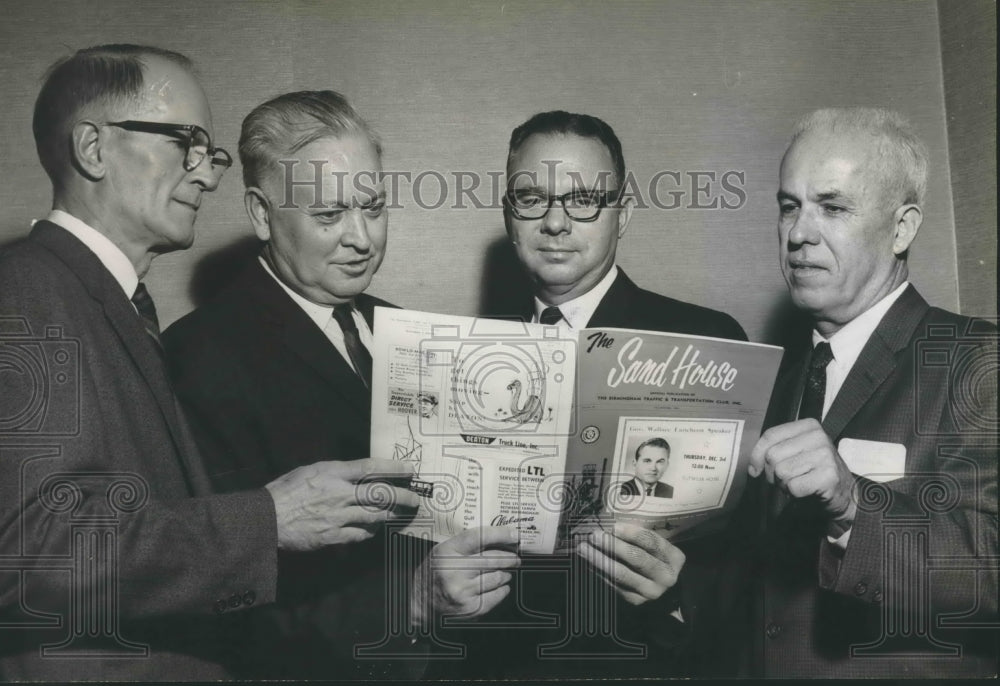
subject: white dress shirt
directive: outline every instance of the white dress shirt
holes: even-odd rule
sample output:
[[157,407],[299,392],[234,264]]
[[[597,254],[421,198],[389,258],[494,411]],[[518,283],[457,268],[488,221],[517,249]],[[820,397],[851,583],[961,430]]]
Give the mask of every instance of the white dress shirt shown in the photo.
[[102,264],[112,275],[122,288],[127,298],[131,300],[138,284],[139,279],[134,266],[124,252],[107,237],[81,220],[62,210],[54,209],[49,213],[46,220],[61,227],[73,235],[95,254]]
[[[558,305],[563,318],[555,325],[565,329],[572,329],[576,330],[585,328],[604,297],[610,288],[618,274],[618,267],[614,264],[607,274],[588,292],[578,297]],[[541,314],[549,305],[543,302],[536,295],[534,299],[535,311],[531,323],[539,323]]]
[[[334,306],[317,304],[305,298],[291,289],[277,277],[263,258],[258,258],[265,270],[324,333],[350,367],[354,368],[344,341],[344,335],[340,326],[333,317]],[[359,338],[361,342],[370,352],[373,348],[373,334],[367,322],[356,307],[352,306],[351,313],[359,332]]]

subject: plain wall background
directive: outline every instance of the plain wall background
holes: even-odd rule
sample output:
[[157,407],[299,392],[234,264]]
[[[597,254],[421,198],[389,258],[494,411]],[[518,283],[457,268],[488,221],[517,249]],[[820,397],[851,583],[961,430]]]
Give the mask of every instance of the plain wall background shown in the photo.
[[[783,330],[785,290],[777,265],[775,194],[779,161],[794,121],[817,106],[885,105],[908,115],[931,150],[931,174],[923,227],[911,254],[911,278],[929,300],[952,310],[959,306],[959,267],[952,199],[938,6],[935,2],[644,1],[622,2],[437,1],[433,2],[155,2],[108,0],[69,3],[50,0],[4,5],[0,118],[3,223],[0,243],[26,233],[30,219],[43,217],[50,206],[49,184],[35,156],[29,119],[43,71],[54,59],[81,47],[108,42],[148,43],[182,51],[195,59],[212,105],[217,143],[234,154],[242,116],[263,100],[288,90],[333,88],[345,94],[382,135],[388,171],[502,172],[510,130],[535,112],[558,108],[595,114],[610,122],[622,140],[629,168],[643,184],[659,170],[745,173],[746,204],[738,210],[639,209],[619,250],[619,264],[643,287],[729,312],[743,324],[752,340],[779,341]],[[513,290],[500,209],[453,209],[446,207],[422,210],[401,194],[405,207],[391,212],[388,254],[370,292],[409,308],[470,315],[482,313],[493,296]],[[234,245],[252,236],[243,208],[238,162],[217,192],[204,198],[193,249],[158,258],[146,279],[165,325],[184,314],[228,275],[224,264]],[[965,92],[994,78],[963,67],[962,88]],[[961,45],[951,42],[948,54],[961,55]],[[436,184],[421,186],[434,199]]]
[[961,311],[969,314],[995,317],[997,312],[997,230],[996,139],[997,20],[995,0],[947,1],[939,2],[943,71],[955,222]]

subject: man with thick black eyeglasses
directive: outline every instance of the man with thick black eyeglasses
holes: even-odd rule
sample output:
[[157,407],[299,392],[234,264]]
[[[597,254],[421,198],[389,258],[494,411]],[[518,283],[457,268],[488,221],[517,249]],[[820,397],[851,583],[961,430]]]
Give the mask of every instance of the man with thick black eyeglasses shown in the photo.
[[[512,132],[509,144],[504,216],[507,233],[535,296],[517,313],[528,320],[573,329],[598,326],[651,330],[746,340],[742,327],[729,315],[642,290],[615,263],[618,244],[629,224],[634,208],[633,199],[622,194],[627,176],[621,143],[609,124],[590,115],[553,111],[535,115]],[[507,601],[486,618],[509,625],[506,631],[474,630],[462,636],[471,645],[464,675],[500,678],[669,676],[683,674],[682,655],[694,611],[677,581],[683,567],[691,565],[681,550],[648,530],[620,522],[609,532],[596,531],[576,552],[594,570],[583,597],[565,598],[566,570],[553,569],[547,560],[526,559]],[[595,658],[604,650],[607,659],[590,659],[539,657],[540,645],[557,645],[585,614],[615,628],[613,635],[589,644]],[[620,639],[647,645],[645,659],[617,659],[616,644]],[[562,619],[553,629],[529,629],[533,619],[546,611]],[[487,312],[495,316],[510,312]]]
[[[224,665],[230,629],[249,608],[273,603],[277,596],[277,550],[302,551],[357,542],[371,537],[392,513],[379,507],[379,493],[355,486],[377,472],[384,481],[411,476],[411,467],[392,461],[318,462],[233,493],[213,495],[206,467],[168,377],[154,304],[142,281],[156,255],[187,248],[194,240],[194,224],[204,194],[214,191],[232,158],[212,143],[209,105],[188,58],[175,52],[134,45],[107,45],[84,49],[53,65],[36,102],[33,127],[39,157],[53,184],[53,211],[23,240],[0,251],[0,565],[0,681],[213,681],[233,675]],[[416,506],[417,496],[383,481],[399,508]]]
[[206,130],[199,126],[191,124],[179,124],[131,120],[115,122],[107,122],[106,125],[117,127],[130,131],[167,135],[177,138],[185,143],[184,170],[190,172],[198,167],[205,158],[209,157],[213,169],[227,170],[232,164],[232,157],[225,149],[212,147],[211,138]]

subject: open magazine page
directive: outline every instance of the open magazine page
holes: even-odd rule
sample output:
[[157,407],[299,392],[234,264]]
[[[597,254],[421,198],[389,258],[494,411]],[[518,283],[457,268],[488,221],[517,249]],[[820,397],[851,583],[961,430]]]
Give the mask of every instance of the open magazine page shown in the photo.
[[551,485],[561,483],[572,420],[576,339],[561,338],[558,327],[436,314],[379,307],[375,311],[371,454],[414,462],[417,474],[411,488],[424,496],[414,525],[405,532],[445,540],[465,529],[486,525],[517,525],[521,532],[521,548],[527,552],[548,553],[554,549],[562,505],[562,489]]
[[637,521],[671,539],[695,535],[696,526],[719,518],[736,506],[746,481],[748,456],[759,435],[782,355],[780,347],[703,337],[617,329],[588,329],[580,332],[576,399],[579,432],[569,441],[567,467],[569,484],[564,532],[568,534],[578,523],[600,515]]

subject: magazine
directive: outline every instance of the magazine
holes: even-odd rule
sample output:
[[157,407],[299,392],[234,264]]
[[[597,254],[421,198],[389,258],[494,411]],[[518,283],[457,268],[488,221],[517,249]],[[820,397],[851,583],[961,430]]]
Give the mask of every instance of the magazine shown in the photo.
[[550,553],[569,542],[568,532],[586,519],[606,517],[635,521],[668,537],[691,533],[700,524],[717,519],[735,507],[746,480],[746,461],[760,431],[782,353],[782,348],[710,338],[617,329],[570,330],[540,324],[436,314],[380,307],[375,311],[371,454],[413,462],[415,474],[410,488],[423,496],[412,533],[443,541],[468,528],[491,525],[516,525],[524,552]]

